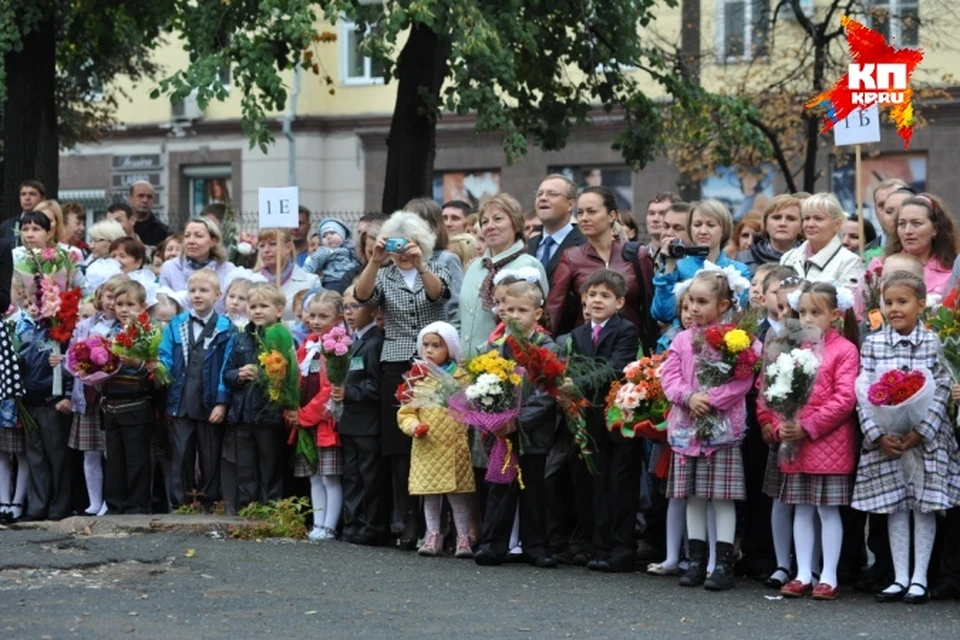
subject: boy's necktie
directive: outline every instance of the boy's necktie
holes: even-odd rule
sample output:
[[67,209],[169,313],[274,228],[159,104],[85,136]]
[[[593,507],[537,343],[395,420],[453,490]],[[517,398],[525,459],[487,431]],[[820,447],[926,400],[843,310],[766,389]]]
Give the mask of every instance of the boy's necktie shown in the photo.
[[602,325],[593,325],[592,330],[591,337],[593,346],[596,347],[599,341],[600,334],[603,328]]

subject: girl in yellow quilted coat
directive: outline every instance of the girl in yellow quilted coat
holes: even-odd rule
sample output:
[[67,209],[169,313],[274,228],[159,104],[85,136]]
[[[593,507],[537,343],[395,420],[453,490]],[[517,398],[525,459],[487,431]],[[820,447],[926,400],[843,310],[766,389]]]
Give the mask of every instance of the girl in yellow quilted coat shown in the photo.
[[441,400],[452,392],[469,384],[469,376],[459,365],[461,350],[456,329],[446,322],[434,322],[421,329],[418,338],[418,351],[423,363],[416,363],[406,381],[410,388],[398,412],[398,426],[407,435],[413,437],[409,483],[409,495],[424,495],[424,513],[428,532],[418,552],[422,555],[435,556],[440,552],[442,543],[440,528],[442,498],[445,494],[452,508],[457,534],[456,558],[472,558],[472,552],[468,534],[469,524],[468,494],[476,491],[467,435],[467,427],[454,419],[448,410],[441,405]]

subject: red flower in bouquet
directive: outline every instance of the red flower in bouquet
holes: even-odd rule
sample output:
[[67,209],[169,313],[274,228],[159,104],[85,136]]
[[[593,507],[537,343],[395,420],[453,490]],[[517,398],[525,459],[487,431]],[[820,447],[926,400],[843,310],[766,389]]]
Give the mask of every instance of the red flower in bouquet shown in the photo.
[[141,312],[134,320],[130,322],[115,336],[112,351],[119,356],[125,357],[156,365],[152,377],[160,384],[169,384],[169,374],[164,366],[158,362],[161,333],[151,325],[149,315],[145,312]]
[[82,295],[80,289],[71,289],[60,293],[60,304],[59,309],[55,315],[49,334],[51,339],[61,343],[70,340],[78,322],[79,306]]
[[925,379],[923,373],[916,371],[905,372],[898,370],[891,370],[886,372],[874,383],[868,388],[868,401],[875,406],[896,406],[905,402],[918,393],[924,387]]
[[81,382],[88,385],[98,384],[114,374],[120,367],[119,357],[111,351],[111,341],[101,336],[93,336],[71,345],[67,353],[65,366],[70,373]]
[[723,337],[726,332],[734,328],[734,325],[715,325],[706,329],[705,334],[705,340],[709,346],[718,350],[722,349],[724,345]]

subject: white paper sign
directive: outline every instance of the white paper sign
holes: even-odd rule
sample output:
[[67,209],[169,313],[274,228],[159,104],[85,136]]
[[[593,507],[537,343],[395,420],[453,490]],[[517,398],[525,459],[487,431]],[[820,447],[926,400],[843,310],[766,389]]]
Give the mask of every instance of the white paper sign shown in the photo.
[[833,128],[835,135],[835,145],[839,146],[874,143],[881,141],[879,106],[875,103],[864,109],[855,111],[843,121],[837,123]]
[[266,188],[259,188],[258,193],[259,207],[258,212],[259,228],[296,228],[299,223],[298,206],[299,208],[298,187]]

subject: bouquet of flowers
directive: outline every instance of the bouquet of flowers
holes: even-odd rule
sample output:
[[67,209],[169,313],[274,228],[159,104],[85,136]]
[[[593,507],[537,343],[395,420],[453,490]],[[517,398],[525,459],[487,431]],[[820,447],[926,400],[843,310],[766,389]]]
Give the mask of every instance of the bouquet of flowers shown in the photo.
[[[257,359],[260,372],[257,382],[265,391],[268,403],[264,410],[271,408],[285,414],[289,412],[296,412],[300,407],[299,369],[293,365],[297,362],[292,335],[282,323],[276,323],[267,328],[258,338],[259,345]],[[296,443],[296,452],[304,457],[311,466],[316,466],[317,460],[315,441],[309,430],[290,425],[288,444],[292,445]]]
[[881,309],[881,294],[880,289],[881,269],[880,267],[865,272],[860,293],[858,318],[862,319],[859,326],[862,335],[879,330],[883,325],[883,317]]
[[[798,414],[806,404],[812,391],[820,364],[819,351],[820,330],[813,328],[804,328],[795,320],[786,320],[780,334],[767,340],[765,349],[766,363],[764,369],[764,399],[769,408],[781,417],[782,422],[795,422]],[[793,460],[796,454],[797,441],[782,442],[779,449],[779,458],[781,462]]]
[[[606,415],[607,428],[611,431],[619,429],[624,438],[633,438],[646,427],[663,422],[664,417],[670,406],[663,391],[660,380],[660,369],[665,358],[662,354],[634,361],[624,368],[624,379],[612,385],[608,397]],[[660,430],[664,435],[666,431]]]
[[[907,372],[890,366],[876,370],[873,374],[863,370],[856,382],[856,391],[860,407],[886,435],[904,436],[925,420],[936,393],[936,384],[932,372],[924,368]],[[905,452],[900,459],[904,483],[922,487],[924,470],[922,455],[918,447]]]
[[159,386],[169,384],[170,380],[169,372],[159,361],[159,347],[161,340],[161,334],[160,329],[151,325],[149,314],[145,311],[139,314],[135,319],[127,324],[114,338],[112,349],[113,353],[119,356],[139,360],[145,363],[155,365],[152,377]]
[[[467,363],[466,368],[473,381],[467,388],[455,393],[448,398],[448,408],[460,416],[463,422],[484,434],[493,434],[519,416],[522,372],[515,361],[505,359],[493,350],[472,359]],[[488,456],[486,480],[498,484],[508,484],[518,477],[519,461],[510,440],[498,435]]]
[[94,385],[99,384],[113,375],[120,367],[120,359],[112,350],[111,341],[102,336],[96,335],[77,342],[68,349],[65,366],[68,372],[76,379],[86,385]]
[[591,437],[587,429],[585,411],[592,405],[579,388],[568,388],[564,383],[567,378],[602,379],[611,379],[616,376],[609,365],[588,359],[573,353],[571,340],[567,345],[567,361],[563,361],[549,348],[536,345],[519,331],[510,330],[506,342],[518,363],[524,368],[527,379],[534,385],[555,399],[563,408],[564,422],[572,436],[573,443],[591,474],[597,472],[592,456],[594,452]]
[[960,286],[953,289],[942,302],[941,306],[926,319],[926,326],[938,336],[942,345],[941,360],[954,383],[960,382]]
[[[353,344],[352,340],[343,327],[337,326],[320,338],[326,367],[327,377],[330,383],[335,386],[339,386],[343,384],[348,373],[351,359],[350,354],[350,348]],[[328,411],[333,419],[337,420],[341,417],[343,410],[342,402],[330,400],[327,406]]]
[[[751,378],[759,368],[759,358],[753,348],[754,336],[756,332],[756,323],[754,314],[746,313],[738,324],[727,323],[710,326],[700,332],[694,340],[695,366],[697,381],[701,391],[706,392],[710,389],[726,384],[734,380],[741,380]],[[694,420],[697,440],[705,444],[719,444],[731,441],[731,424],[724,418],[712,412],[706,416]]]
[[[446,368],[425,360],[416,360],[410,370],[403,376],[403,380],[395,391],[395,397],[400,404],[417,408],[430,406],[439,407],[446,407],[450,396],[463,389],[453,376],[457,366],[451,362]],[[425,380],[430,380],[434,384],[418,384]]]
[[[79,308],[82,293],[80,289],[70,287],[76,267],[73,254],[57,246],[41,248],[21,248],[16,252],[15,269],[25,276],[23,280],[28,290],[27,294],[35,294],[39,325],[48,331],[48,345],[52,354],[59,356],[61,352],[61,345],[70,340],[78,320]],[[62,372],[59,366],[53,369],[52,391],[54,395],[62,395]]]

